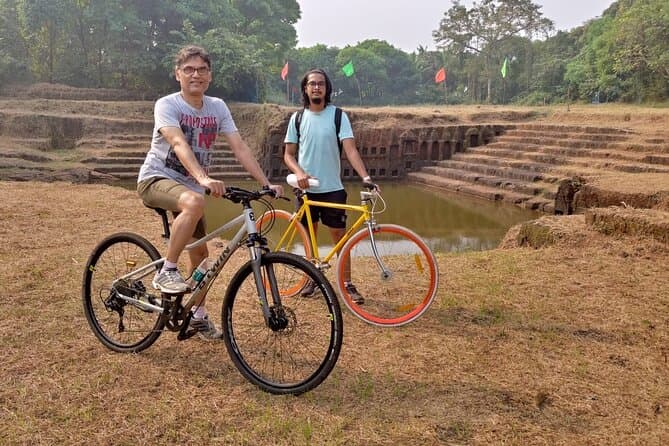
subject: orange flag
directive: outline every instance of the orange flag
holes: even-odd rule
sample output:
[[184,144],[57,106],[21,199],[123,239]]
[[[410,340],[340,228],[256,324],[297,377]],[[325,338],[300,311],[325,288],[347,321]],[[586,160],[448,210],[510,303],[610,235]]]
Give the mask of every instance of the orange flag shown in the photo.
[[446,71],[444,67],[443,67],[436,73],[435,78],[435,83],[437,83],[444,82],[446,79]]
[[281,78],[282,80],[286,80],[288,73],[288,62],[286,62],[286,63],[282,69],[281,72]]

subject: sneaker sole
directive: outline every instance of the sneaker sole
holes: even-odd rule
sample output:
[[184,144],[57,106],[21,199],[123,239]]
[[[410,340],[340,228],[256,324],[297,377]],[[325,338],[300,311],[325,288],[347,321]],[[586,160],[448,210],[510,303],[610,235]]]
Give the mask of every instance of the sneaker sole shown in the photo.
[[197,333],[198,338],[199,338],[205,341],[218,341],[222,340],[222,333],[217,337],[210,337],[200,332]]

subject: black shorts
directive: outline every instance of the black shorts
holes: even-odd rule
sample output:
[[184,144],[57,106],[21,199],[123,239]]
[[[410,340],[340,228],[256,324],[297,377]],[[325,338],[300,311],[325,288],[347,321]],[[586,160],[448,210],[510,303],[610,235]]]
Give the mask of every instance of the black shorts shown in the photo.
[[[316,223],[320,220],[326,227],[342,229],[346,227],[346,217],[345,210],[339,209],[328,208],[317,206],[310,206],[310,210],[312,222]],[[346,204],[347,196],[346,190],[341,190],[324,193],[308,193],[309,199],[314,201],[331,202],[342,204]],[[302,224],[307,228],[307,220],[305,215],[302,220]],[[298,197],[297,206],[301,206],[302,201]]]

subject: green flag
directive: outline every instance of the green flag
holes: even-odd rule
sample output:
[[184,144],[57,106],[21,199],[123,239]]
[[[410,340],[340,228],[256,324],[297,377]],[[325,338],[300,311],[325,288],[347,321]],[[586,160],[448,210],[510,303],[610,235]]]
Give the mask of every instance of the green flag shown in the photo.
[[354,68],[352,60],[342,67],[342,69],[343,73],[348,77],[352,76],[355,73]]
[[507,69],[508,57],[505,57],[501,70],[502,77],[505,78],[507,74]]

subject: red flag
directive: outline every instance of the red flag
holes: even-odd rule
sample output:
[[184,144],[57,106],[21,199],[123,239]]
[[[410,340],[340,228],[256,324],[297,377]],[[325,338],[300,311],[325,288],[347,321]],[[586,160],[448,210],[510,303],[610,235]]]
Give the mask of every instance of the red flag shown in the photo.
[[281,79],[285,81],[287,77],[288,73],[288,68],[289,66],[287,61],[286,63],[282,69],[281,72]]
[[443,67],[436,73],[435,78],[435,83],[437,83],[444,82],[446,79],[446,71],[444,67]]

